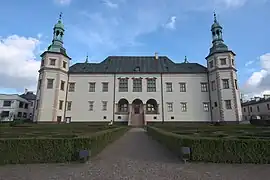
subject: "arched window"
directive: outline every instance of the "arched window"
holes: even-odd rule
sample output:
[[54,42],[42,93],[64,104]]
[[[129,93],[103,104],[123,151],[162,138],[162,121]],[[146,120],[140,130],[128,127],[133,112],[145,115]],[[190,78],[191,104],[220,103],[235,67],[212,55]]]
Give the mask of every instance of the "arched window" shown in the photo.
[[125,99],[120,99],[118,103],[118,112],[123,113],[124,112],[128,112],[128,104],[129,104],[127,100]]
[[146,113],[151,114],[157,114],[158,112],[158,108],[157,101],[153,99],[149,99],[146,103]]

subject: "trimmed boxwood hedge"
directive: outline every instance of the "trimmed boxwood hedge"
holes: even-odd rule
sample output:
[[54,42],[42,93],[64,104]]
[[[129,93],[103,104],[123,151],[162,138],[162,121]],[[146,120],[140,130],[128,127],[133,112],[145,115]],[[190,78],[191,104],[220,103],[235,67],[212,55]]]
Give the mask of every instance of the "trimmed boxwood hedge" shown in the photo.
[[270,164],[270,141],[261,139],[238,139],[234,138],[232,139],[204,137],[181,135],[165,131],[161,129],[147,126],[147,133],[152,137],[158,141],[163,144],[176,154],[180,155],[180,148],[184,146],[191,148],[191,161],[198,161],[220,163],[245,163],[266,164]]
[[118,138],[126,132],[128,128],[124,127],[120,127],[102,131],[95,133],[90,136],[86,137],[68,138],[14,138],[0,139],[0,164],[14,164],[37,163],[55,163],[75,161],[78,159],[78,150],[91,150],[91,156],[95,155],[99,152],[107,145]]

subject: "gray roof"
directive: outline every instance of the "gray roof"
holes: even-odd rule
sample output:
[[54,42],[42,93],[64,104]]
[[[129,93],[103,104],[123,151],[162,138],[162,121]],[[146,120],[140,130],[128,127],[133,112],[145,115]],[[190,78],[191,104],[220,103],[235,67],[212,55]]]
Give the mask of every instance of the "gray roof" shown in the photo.
[[28,92],[19,96],[27,100],[35,100],[36,99],[36,95],[32,92]]
[[257,100],[252,100],[245,102],[241,103],[242,107],[245,106],[253,105],[266,102],[270,102],[270,98],[260,98],[260,99],[256,101]]
[[73,65],[69,68],[69,74],[80,73],[207,73],[207,68],[197,63],[175,63],[166,56],[161,56],[156,59],[155,60],[155,56],[109,56],[103,61],[99,63],[77,63]]

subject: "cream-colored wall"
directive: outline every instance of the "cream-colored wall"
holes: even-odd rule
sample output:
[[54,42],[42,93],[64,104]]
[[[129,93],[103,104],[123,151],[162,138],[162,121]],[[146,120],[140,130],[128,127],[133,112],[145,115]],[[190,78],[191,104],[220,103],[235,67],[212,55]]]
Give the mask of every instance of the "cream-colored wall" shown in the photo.
[[[203,108],[203,102],[209,102],[209,92],[201,92],[201,83],[206,83],[208,82],[207,78],[207,74],[163,74],[163,81],[164,103],[164,117],[165,121],[211,121],[210,109],[209,107],[209,112],[205,112]],[[173,92],[166,92],[166,82],[172,82],[173,86]],[[180,92],[180,82],[186,82],[186,92]],[[181,102],[187,102],[187,112],[181,112]],[[167,107],[167,102],[173,102],[173,112],[168,112]],[[174,116],[174,120],[171,120],[171,116]],[[209,91],[209,86],[208,89]]]

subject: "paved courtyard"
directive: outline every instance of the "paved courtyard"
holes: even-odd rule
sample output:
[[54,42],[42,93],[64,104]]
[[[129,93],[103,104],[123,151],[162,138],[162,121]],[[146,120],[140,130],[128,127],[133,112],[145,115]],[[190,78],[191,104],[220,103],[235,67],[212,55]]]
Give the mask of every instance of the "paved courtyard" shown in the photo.
[[218,164],[190,163],[184,164],[176,157],[165,148],[147,136],[143,129],[133,128],[117,141],[110,145],[98,155],[86,164],[44,164],[22,165],[12,165],[0,166],[0,180],[87,180],[168,180],[172,180],[176,179],[183,180],[263,180],[270,176],[270,165],[258,165]]

